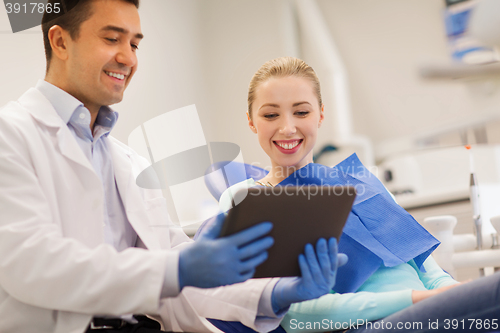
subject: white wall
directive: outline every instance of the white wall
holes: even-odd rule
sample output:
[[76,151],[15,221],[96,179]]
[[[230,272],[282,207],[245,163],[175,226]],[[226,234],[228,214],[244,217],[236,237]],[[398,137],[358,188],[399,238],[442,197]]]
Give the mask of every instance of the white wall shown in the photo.
[[[296,53],[289,45],[290,32],[286,26],[285,0],[244,0],[236,2],[229,0],[144,0],[140,10],[145,38],[139,51],[139,70],[127,91],[123,102],[114,107],[123,114],[113,134],[125,142],[131,130],[146,120],[169,110],[196,103],[208,140],[234,141],[243,147],[245,160],[263,162],[267,160],[256,144],[255,136],[247,130],[245,118],[247,86],[252,75],[259,66],[271,58]],[[449,61],[442,19],[443,0],[318,0],[328,25],[347,67],[351,87],[354,128],[356,133],[368,136],[380,150],[417,135],[432,131],[446,124],[468,120],[472,116],[497,113],[498,95],[496,87],[490,96],[466,83],[424,82],[417,73],[418,66],[427,61]],[[16,98],[45,74],[42,38],[39,27],[15,34],[11,34],[6,13],[3,7],[0,11],[0,29],[2,74],[0,104]],[[332,94],[325,86],[322,94]]]
[[[149,119],[175,109],[192,104],[196,104],[204,129],[210,133],[210,120],[207,115],[208,109],[205,94],[205,84],[200,61],[202,55],[200,32],[202,28],[200,24],[200,2],[193,0],[146,0],[141,3],[140,10],[142,30],[145,37],[138,52],[139,67],[125,94],[122,102],[112,107],[120,113],[120,118],[112,134],[120,140],[126,143],[131,131]],[[1,5],[0,12],[0,40],[2,47],[0,62],[2,64],[0,86],[0,106],[19,97],[24,91],[35,85],[38,79],[43,79],[45,72],[45,61],[42,36],[40,25],[25,32],[12,34],[5,10]],[[192,204],[180,208],[190,212],[190,218],[197,219],[198,210],[191,208],[212,197],[204,188],[191,196]],[[167,142],[164,144],[177,144],[174,142]]]
[[1,63],[0,76],[0,105],[3,105],[10,101],[18,98],[29,88],[35,85],[38,79],[44,77],[45,71],[45,59],[42,35],[40,27],[36,27],[23,32],[13,34],[11,30],[9,20],[3,5],[0,9],[0,40],[2,47],[0,53],[0,65]]
[[209,110],[211,116],[213,132],[209,138],[213,141],[226,141],[236,143],[242,148],[243,157],[246,163],[260,162],[263,166],[269,164],[267,157],[258,144],[256,137],[249,129],[246,114],[248,85],[253,74],[265,62],[274,58],[286,55],[289,48],[287,44],[287,32],[282,30],[286,19],[284,11],[285,1],[253,0],[235,1],[221,0],[200,1],[202,9],[202,62],[207,83],[206,90],[208,94]]
[[[269,160],[259,147],[255,136],[248,128],[245,114],[248,82],[261,64],[275,57],[298,54],[291,41],[290,19],[286,10],[287,0],[142,0],[140,11],[145,38],[141,43],[139,54],[139,69],[125,94],[124,101],[114,107],[122,114],[113,135],[126,143],[129,132],[144,122],[167,111],[191,104],[196,104],[208,141],[231,141],[241,146],[245,162],[258,162],[266,166]],[[345,62],[349,77],[352,96],[353,124],[355,133],[368,136],[374,144],[379,157],[412,145],[415,137],[433,131],[451,123],[463,122],[489,114],[497,115],[500,96],[497,85],[492,88],[489,94],[471,83],[426,82],[418,77],[417,67],[426,61],[449,60],[442,18],[443,0],[317,0]],[[0,92],[0,105],[18,97],[39,78],[43,78],[45,65],[40,27],[16,34],[11,34],[5,10],[3,6],[0,10],[1,71]],[[321,139],[329,134],[328,126],[323,126]],[[324,87],[323,94],[332,94],[328,87]],[[330,111],[327,104],[327,118]]]
[[344,59],[350,76],[354,122],[354,130],[358,133],[366,135],[373,140],[379,158],[394,151],[411,148],[414,138],[437,131],[450,124],[462,124],[491,114],[499,116],[500,96],[496,83],[482,88],[482,83],[466,82],[430,82],[422,80],[418,74],[418,69],[422,64],[438,62],[449,63],[451,59],[446,41],[443,18],[444,0],[380,0],[372,1],[356,0],[342,1],[320,0],[319,3],[328,19],[328,25]]
[[124,100],[115,106],[116,110],[122,113],[119,124],[113,134],[126,142],[128,135],[135,127],[156,116],[187,105],[196,104],[202,120],[206,111],[204,93],[204,78],[201,72],[200,54],[202,54],[200,32],[200,9],[197,0],[185,0],[181,1],[169,0],[144,0],[140,5],[141,24],[144,37],[138,51],[139,67],[125,94]]
[[[112,134],[125,143],[130,132],[145,121],[170,110],[191,104],[198,104],[202,120],[204,109],[204,79],[201,73],[200,55],[202,52],[200,40],[200,10],[199,2],[195,0],[147,0],[142,2],[140,9],[142,30],[145,36],[138,52],[139,68],[124,96],[124,100],[113,107],[122,115]],[[0,9],[0,39],[2,46],[0,61],[2,65],[0,87],[0,105],[17,98],[27,89],[35,85],[38,79],[43,79],[45,72],[45,62],[42,35],[40,26],[15,34],[11,32],[6,12],[3,5]]]
[[[443,19],[444,1],[438,0],[319,0],[318,3],[342,56],[349,76],[354,133],[366,136],[372,141],[378,160],[400,150],[416,149],[416,139],[440,130],[445,126],[468,123],[473,119],[499,115],[500,93],[495,83],[485,87],[473,82],[431,82],[421,79],[418,73],[419,66],[431,62],[451,62],[445,34]],[[206,89],[213,128],[211,139],[234,142],[241,146],[246,161],[268,165],[268,159],[258,145],[255,136],[248,129],[245,116],[248,81],[259,66],[274,57],[297,54],[289,44],[290,32],[286,30],[287,18],[284,9],[287,1],[273,0],[262,1],[248,0],[235,2],[230,0],[200,1],[202,32],[202,62],[207,83]],[[331,119],[332,105],[326,105],[326,120],[320,134],[319,143],[323,144],[334,138],[333,125],[327,121]],[[312,50],[303,48],[299,53],[307,61],[315,62],[311,55]],[[333,95],[331,87],[323,86],[323,95]],[[318,70],[319,79],[325,74]],[[300,46],[307,45],[307,41],[301,41]]]

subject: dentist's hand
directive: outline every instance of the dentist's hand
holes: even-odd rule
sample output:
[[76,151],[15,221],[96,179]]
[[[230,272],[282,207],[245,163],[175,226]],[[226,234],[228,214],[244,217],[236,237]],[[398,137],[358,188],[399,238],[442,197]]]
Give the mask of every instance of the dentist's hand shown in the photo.
[[288,308],[292,303],[304,301],[317,298],[330,292],[335,284],[336,274],[337,268],[347,263],[347,255],[337,253],[337,243],[335,238],[330,238],[328,244],[324,238],[318,240],[316,247],[316,254],[311,244],[307,244],[305,248],[305,257],[302,253],[299,257],[299,264],[302,276],[300,277],[289,277],[281,278],[276,284],[273,290],[272,297],[272,304],[274,312],[277,313]]
[[253,276],[255,272],[255,268],[266,260],[268,255],[266,250],[272,246],[274,242],[273,237],[264,237],[272,228],[272,223],[264,222],[230,236],[217,239],[222,227],[225,215],[220,213],[216,218],[215,223],[194,242],[180,251],[179,258],[179,283],[181,289],[186,286],[192,286],[202,288],[211,288],[245,281]]

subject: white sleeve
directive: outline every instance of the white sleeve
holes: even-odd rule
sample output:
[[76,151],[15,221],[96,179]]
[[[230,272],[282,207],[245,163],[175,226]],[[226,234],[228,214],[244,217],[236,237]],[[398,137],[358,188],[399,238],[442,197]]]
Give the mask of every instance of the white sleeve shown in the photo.
[[[201,317],[231,321],[238,321],[255,330],[261,332],[266,332],[274,329],[279,326],[283,315],[275,316],[259,315],[259,304],[264,292],[269,285],[271,291],[278,279],[262,278],[264,279],[251,279],[241,283],[222,287],[205,289],[190,287],[186,287],[182,290],[182,294],[189,300],[196,311]],[[267,293],[264,297],[270,297],[272,293]]]
[[142,249],[132,248],[119,253],[110,245],[102,244],[92,248],[75,239],[65,237],[50,208],[50,201],[40,183],[44,179],[39,179],[32,162],[31,151],[36,147],[28,147],[21,132],[2,118],[0,124],[0,292],[5,292],[19,301],[35,307],[90,314],[104,314],[117,315],[127,313],[153,313],[158,310],[159,298],[167,263],[168,251],[147,251]]

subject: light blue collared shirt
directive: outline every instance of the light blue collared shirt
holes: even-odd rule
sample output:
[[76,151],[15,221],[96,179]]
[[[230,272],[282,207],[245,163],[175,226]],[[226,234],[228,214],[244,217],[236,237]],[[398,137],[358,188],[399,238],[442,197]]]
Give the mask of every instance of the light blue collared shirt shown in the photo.
[[103,186],[104,194],[104,236],[105,242],[115,247],[118,252],[130,247],[134,246],[137,240],[137,234],[128,221],[125,211],[116,183],[114,171],[108,147],[108,135],[118,120],[118,113],[105,106],[101,107],[97,116],[92,134],[90,127],[91,116],[89,111],[81,102],[71,95],[57,87],[40,79],[35,87],[49,100],[57,113],[67,125],[81,149],[92,165]]

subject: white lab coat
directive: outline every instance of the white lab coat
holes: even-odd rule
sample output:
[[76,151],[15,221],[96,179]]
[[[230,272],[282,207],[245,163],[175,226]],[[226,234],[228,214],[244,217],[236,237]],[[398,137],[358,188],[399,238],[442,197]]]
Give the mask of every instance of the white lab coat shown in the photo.
[[[104,243],[103,232],[103,192],[100,180],[69,130],[48,101],[38,90],[31,88],[17,101],[8,104],[0,110],[0,333],[80,333],[84,331],[93,315],[103,314],[116,315],[130,313],[160,314],[166,330],[217,331],[203,317],[216,317],[227,320],[238,320],[258,330],[271,330],[279,324],[280,319],[256,319],[258,302],[268,280],[253,280],[238,285],[207,290],[186,287],[179,295],[177,288],[178,251],[168,249],[190,240],[181,230],[174,228],[169,219],[164,198],[160,191],[140,189],[135,182],[135,176],[148,165],[126,146],[109,136],[110,147],[117,185],[122,198],[128,219],[140,238],[138,245],[148,249],[131,248],[119,253],[111,246]],[[159,300],[165,264],[170,297]]]

